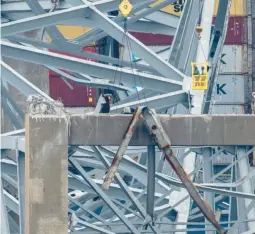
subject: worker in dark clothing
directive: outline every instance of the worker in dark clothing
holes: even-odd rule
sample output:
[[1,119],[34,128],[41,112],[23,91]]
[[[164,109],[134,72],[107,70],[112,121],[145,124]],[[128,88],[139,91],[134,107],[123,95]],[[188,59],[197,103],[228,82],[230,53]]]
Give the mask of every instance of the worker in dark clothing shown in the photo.
[[99,113],[109,113],[110,111],[110,105],[112,101],[112,95],[110,94],[104,94],[103,96],[105,100],[105,101],[106,102],[101,104],[101,108]]
[[206,75],[205,68],[203,65],[201,68],[201,75]]
[[196,65],[194,67],[193,75],[200,75],[200,73]]

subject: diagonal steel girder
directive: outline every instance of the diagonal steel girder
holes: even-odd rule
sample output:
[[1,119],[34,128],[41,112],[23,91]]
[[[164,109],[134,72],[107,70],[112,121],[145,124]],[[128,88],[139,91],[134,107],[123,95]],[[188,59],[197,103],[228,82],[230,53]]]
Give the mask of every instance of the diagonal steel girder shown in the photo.
[[[141,204],[134,195],[129,189],[128,187],[120,176],[119,174],[115,174],[115,178],[118,183],[122,189],[127,195],[132,202],[133,204],[143,217],[144,218],[146,217],[146,213],[145,210]],[[101,160],[107,169],[109,169],[110,165],[109,161],[106,158],[96,147],[93,147],[94,152],[98,154],[98,156]],[[154,233],[160,233],[160,232],[158,228],[153,226],[150,223],[150,226]],[[152,195],[154,199],[154,194],[152,194]]]
[[[53,25],[59,22],[62,22],[70,18],[89,18],[96,21],[100,22],[100,27],[104,26],[103,30],[110,34],[117,40],[121,43],[123,36],[125,33],[123,29],[111,20],[109,19],[101,12],[91,4],[90,4],[89,8],[93,8],[93,12],[88,9],[88,5],[76,7],[61,11],[42,15],[38,16],[32,17],[28,19],[21,20],[10,23],[5,24],[1,26],[2,32],[3,37],[17,33],[26,31],[45,26]],[[130,43],[136,53],[153,67],[166,77],[168,77],[179,81],[183,80],[185,76],[175,68],[170,65],[162,59],[158,58],[156,54],[150,50],[135,38],[127,32],[127,38],[130,38],[123,43],[127,46]]]
[[[90,10],[88,5],[82,5],[82,6],[73,7],[68,9],[63,10],[50,13],[42,14],[44,15],[35,16],[7,23],[1,25],[1,37],[3,37],[14,34],[48,26],[55,25],[59,23],[66,22],[70,21],[71,18],[73,20],[81,18],[88,21],[88,24],[94,22],[89,18],[94,12]],[[94,5],[98,7],[101,11],[106,12],[117,9],[118,7],[118,2],[115,0],[103,0],[88,4],[90,5]],[[134,3],[140,3],[145,2],[145,0],[135,0]]]
[[111,107],[111,110],[112,112],[121,110],[126,107],[135,107],[140,105],[141,106],[149,106],[149,107],[157,110],[158,109],[170,107],[175,106],[180,103],[186,103],[184,104],[188,105],[188,94],[184,91],[180,90],[182,91],[178,91],[170,93],[154,96],[147,98],[143,98],[141,95],[140,97],[144,99],[142,99],[137,101],[129,102],[124,104],[118,105]]
[[2,75],[7,81],[9,83],[16,88],[26,96],[28,96],[32,94],[39,94],[49,101],[53,101],[53,99],[43,92],[38,88],[30,82],[17,72],[11,67],[1,60],[0,62],[1,66],[1,71]]
[[[198,6],[200,5],[199,1],[189,1],[184,5],[184,9],[181,17],[180,18],[179,23],[174,40],[171,46],[170,53],[168,61],[172,66],[174,66],[187,75],[191,75],[189,70],[191,70],[189,65],[194,58],[198,44],[199,40],[198,36],[195,30],[201,8]],[[148,90],[144,90],[138,93],[134,93],[132,98],[138,99],[138,95],[143,98],[143,94],[141,92],[145,92]],[[152,93],[150,96],[156,95],[156,92],[153,93],[149,90],[148,92]],[[127,103],[127,100],[123,100],[122,102]]]
[[179,17],[174,15],[159,11],[157,11],[145,17],[145,19],[147,19],[153,22],[157,22],[157,23],[165,25],[170,27],[177,28],[178,28],[178,25]]
[[87,174],[84,170],[75,159],[71,157],[70,159],[69,157],[69,162],[77,169],[82,177],[91,187],[95,192],[99,194],[101,198],[109,207],[122,221],[133,233],[139,233],[138,231],[128,219],[118,210],[116,206],[105,194],[100,187],[96,185],[93,181]]
[[[72,41],[67,41],[68,45],[61,47],[61,51],[64,52],[70,53],[70,54],[79,56],[107,63],[116,64],[120,66],[127,67],[131,67],[133,62],[124,60],[120,61],[119,59],[103,55],[90,52],[86,51],[81,51],[81,48],[74,43],[70,42]],[[7,37],[8,40],[25,44],[28,44],[36,47],[48,49],[56,50],[60,49],[53,44],[40,41],[33,38],[29,38],[24,36],[18,35],[12,35]],[[136,64],[135,68],[142,71],[147,71],[151,73],[158,74],[154,69],[149,66],[141,64]]]
[[[133,16],[130,17],[127,22],[127,26],[129,30],[130,31],[134,30],[133,29],[129,27],[134,23],[138,21],[140,19],[164,7],[173,2],[175,0],[168,0],[164,1],[158,5],[150,8],[146,8],[141,11],[141,6],[139,6],[135,7],[132,11]],[[87,45],[92,42],[95,41],[99,40],[104,37],[108,34],[102,30],[98,28],[92,30],[85,34],[84,34],[74,40],[79,42],[83,45]],[[119,25],[124,26],[124,21],[123,23],[124,18],[122,15],[118,15],[120,16],[114,18],[113,21]],[[175,27],[171,28],[170,26],[169,31]],[[146,7],[146,6],[147,5],[143,6]]]
[[122,83],[126,85],[134,85],[136,81],[140,81],[143,87],[160,91],[165,92],[177,91],[182,89],[182,82],[169,79],[153,75],[138,72],[98,63],[94,62],[57,54],[37,49],[33,49],[18,45],[2,41],[1,44],[2,55],[6,57],[10,57],[15,59],[27,61],[33,63],[49,66],[61,68],[63,69],[90,75],[104,79],[108,79],[113,81],[116,83]]
[[[198,184],[194,183],[199,190],[204,191],[221,194],[226,196],[230,196],[243,198],[255,200],[255,195],[253,194],[244,193],[226,190],[222,189],[218,189],[216,188]],[[17,143],[19,146],[19,150],[24,152],[24,138],[23,141],[19,138],[11,137],[1,137],[1,141],[3,142],[2,147],[2,149],[11,149],[15,150],[17,147]],[[139,174],[142,173],[146,177],[147,170],[146,167],[136,163],[131,160],[128,159],[124,156],[122,164],[128,165],[132,166],[134,170],[136,170],[135,174]],[[160,173],[156,173],[155,175],[157,179],[161,181],[166,184],[172,185],[178,187],[183,187],[183,184],[179,181],[171,177],[167,176],[164,175]],[[11,168],[5,171],[4,173],[15,175],[17,174],[15,167],[17,166],[8,164]],[[126,166],[122,167],[125,171]],[[78,181],[77,185],[78,187],[80,183]],[[131,171],[127,171],[128,174]],[[18,143],[16,139],[20,140],[18,141]],[[11,170],[12,166],[14,168]]]
[[[31,12],[31,10],[28,4],[24,1],[8,1],[1,5],[1,12],[4,14],[12,13],[17,12]],[[39,0],[38,2],[45,11],[47,11],[51,10],[52,6],[52,3],[49,1]],[[58,7],[56,8],[59,10],[69,8],[71,7],[71,5],[64,1],[60,1],[60,3]]]
[[7,100],[17,113],[23,122],[24,122],[25,116],[25,114],[21,108],[17,104],[13,99],[7,90],[3,85],[1,88],[1,92],[3,93],[1,93]]
[[10,121],[11,119],[12,125],[13,125],[15,129],[21,129],[23,127],[23,123],[17,118],[16,114],[11,107],[7,101],[7,99],[1,95],[1,101],[2,107],[4,111],[9,117]]
[[96,88],[108,89],[125,91],[129,91],[130,92],[134,90],[131,88],[126,87],[119,84],[111,83],[109,81],[100,79],[93,78],[90,80],[81,79],[62,71],[61,70],[50,67],[46,67],[49,69],[59,74],[62,78],[66,78],[73,81],[77,83]]
[[170,78],[174,80],[181,81],[185,78],[185,75],[159,57],[158,57],[156,53],[151,50],[130,34],[114,22],[108,18],[94,6],[89,6],[96,14],[91,14],[90,18],[93,20],[98,21],[99,27],[110,35],[116,40],[120,43],[129,48],[129,46],[131,51],[135,51],[139,57],[140,57],[165,77]]
[[170,55],[168,61],[171,64],[176,67],[181,71],[185,72],[187,64],[189,66],[191,61],[194,57],[194,53],[190,57],[191,50],[197,48],[199,38],[195,29],[197,25],[199,17],[199,14],[201,10],[201,5],[200,1],[190,0],[185,3],[183,11],[179,21],[178,29],[177,29],[170,51]]
[[[62,34],[61,33],[56,26],[49,26],[51,27],[47,27],[46,30],[47,34],[51,37],[52,41],[52,43],[56,45],[56,47],[60,47],[60,48],[65,46],[66,40]],[[28,4],[32,11],[35,15],[41,15],[46,13],[42,7],[37,0],[26,0],[27,4]]]

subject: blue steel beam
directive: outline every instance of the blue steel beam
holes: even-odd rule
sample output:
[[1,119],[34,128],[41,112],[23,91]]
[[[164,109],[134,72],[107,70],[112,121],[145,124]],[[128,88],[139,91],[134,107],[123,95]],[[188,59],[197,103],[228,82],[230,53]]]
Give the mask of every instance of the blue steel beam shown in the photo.
[[49,69],[57,73],[63,78],[65,78],[73,81],[77,83],[92,87],[106,89],[118,90],[131,92],[134,90],[131,88],[129,88],[119,84],[111,83],[109,81],[100,79],[91,78],[91,80],[80,79],[75,77],[75,76],[68,74],[58,69],[57,69],[50,67],[46,67]]
[[9,83],[16,88],[26,96],[28,96],[32,94],[39,94],[49,101],[53,101],[53,99],[43,92],[38,88],[22,76],[12,68],[1,60],[0,62],[1,66],[1,71],[2,75],[7,81]]
[[[133,204],[137,209],[139,212],[143,217],[144,218],[146,217],[146,213],[143,207],[136,197],[134,195],[129,189],[128,187],[120,176],[121,175],[115,174],[115,178],[118,183],[123,191],[125,192]],[[96,147],[92,147],[92,148],[99,158],[100,158],[104,165],[107,169],[108,170],[111,165],[110,164],[106,157],[102,154],[101,153]],[[159,234],[160,232],[157,228],[150,225],[150,228],[154,231],[152,232],[157,233]],[[154,200],[154,192],[152,195]],[[154,185],[154,191],[155,189],[155,183]]]
[[22,122],[17,118],[16,114],[13,110],[9,105],[5,97],[1,96],[1,103],[5,113],[8,115],[13,125],[16,130],[18,129],[22,129],[23,127]]
[[5,57],[9,57],[33,63],[40,64],[48,66],[52,66],[79,73],[91,75],[99,78],[108,79],[114,81],[114,83],[124,83],[122,84],[133,86],[137,81],[141,82],[142,86],[146,88],[166,92],[176,91],[182,89],[182,82],[169,79],[148,74],[138,72],[98,63],[94,62],[57,54],[41,50],[28,48],[24,46],[17,45],[10,43],[1,41],[1,45],[2,55]]
[[23,122],[25,121],[25,113],[23,111],[17,104],[10,95],[9,93],[3,85],[1,88],[2,95],[5,97],[12,107],[17,113]]
[[[89,22],[93,22],[89,17],[93,14],[88,5],[92,6],[93,5],[97,6],[101,11],[105,12],[117,9],[118,5],[116,0],[102,0],[96,2],[90,3],[87,5],[78,6],[63,10],[44,14],[44,15],[35,16],[3,24],[0,28],[1,30],[1,37],[3,37],[14,34],[48,26],[54,25],[75,19],[82,18]],[[140,3],[145,2],[145,0],[134,0],[134,4],[139,2]]]
[[113,211],[127,227],[132,233],[139,234],[139,232],[133,225],[118,209],[115,205],[105,194],[100,187],[95,184],[92,179],[88,176],[84,170],[79,164],[72,156],[71,158],[70,156],[69,161],[79,172],[82,177],[91,187],[101,198],[109,207],[109,208],[113,210]]
[[17,151],[17,156],[16,154],[17,160],[17,173],[18,183],[19,201],[19,218],[20,234],[25,234],[25,154],[22,152]]
[[170,78],[177,81],[183,81],[185,75],[177,70],[177,69],[169,64],[161,58],[155,53],[126,31],[114,22],[108,18],[94,6],[89,6],[95,13],[90,16],[92,20],[97,21],[102,29],[117,40],[117,41],[136,53],[140,57],[149,64],[161,74],[165,77]]
[[[195,183],[195,185],[199,190],[203,191],[207,191],[224,195],[229,196],[244,198],[248,199],[255,200],[255,195],[253,194],[244,193],[215,188],[198,184]],[[24,152],[24,138],[23,140],[19,138],[11,137],[6,137],[1,136],[1,143],[2,141],[1,149],[9,149],[16,150],[17,148],[17,144],[18,144],[18,148],[19,150]],[[143,166],[136,163],[131,160],[128,160],[124,155],[123,162],[122,161],[120,165],[125,164],[124,169],[125,171],[125,168],[130,168],[128,169],[127,169],[126,173],[130,173],[130,169],[131,168],[127,167],[129,165],[136,171],[131,173],[136,174],[140,176],[144,175],[146,179],[147,168]],[[171,177],[167,177],[160,173],[156,172],[155,177],[159,180],[168,185],[172,185],[176,187],[176,188],[181,187],[183,187],[182,183],[179,181]],[[6,167],[2,167],[4,173],[15,175],[16,175],[16,172],[12,172],[12,170],[13,165],[7,165],[12,168],[7,169],[4,168]],[[14,164],[14,171],[16,171],[15,167],[16,167]],[[20,140],[17,143],[16,139]],[[2,166],[5,163],[1,163]],[[78,189],[78,187],[77,187],[73,189]],[[87,165],[88,167],[88,164],[84,164]],[[80,184],[79,182],[77,185]]]
[[150,106],[148,107],[158,110],[156,109],[166,108],[178,105],[179,103],[183,103],[184,105],[188,105],[188,94],[184,91],[177,91],[175,92],[170,93],[144,98],[141,94],[141,97],[139,94],[139,98],[142,98],[137,101],[129,102],[124,104],[116,105],[111,107],[111,112],[124,110],[123,109],[126,107],[133,107],[133,108],[140,105],[141,106]]
[[[133,15],[129,18],[127,22],[127,26],[129,31],[132,31],[132,25],[140,19],[164,7],[173,2],[173,0],[166,0],[156,6],[155,6],[151,8],[145,8],[151,3],[149,2],[147,3],[142,6],[143,7],[141,10],[141,6],[134,7],[134,10],[133,8],[132,13]],[[104,37],[107,36],[107,33],[100,29],[94,29],[89,32],[75,39],[75,40],[79,42],[83,45],[87,45],[92,42],[95,41],[99,40]],[[111,20],[119,25],[124,26],[124,21],[123,23],[124,17],[120,15]],[[173,29],[172,30],[174,34],[174,30],[175,31],[173,27],[170,27],[169,30]],[[150,30],[151,32],[151,27]]]
[[10,233],[10,229],[8,219],[8,215],[6,207],[5,203],[6,204],[4,193],[2,182],[2,178],[1,180],[0,183],[0,198],[1,210],[0,208],[1,216],[1,233],[11,234]]
[[[124,60],[121,61],[118,59],[111,57],[99,54],[86,51],[81,51],[81,48],[76,44],[71,41],[67,41],[67,42],[66,46],[62,47],[61,46],[61,51],[64,52],[70,53],[70,54],[79,56],[107,63],[116,64],[120,66],[127,67],[131,67],[133,62]],[[40,41],[33,38],[29,38],[24,36],[18,35],[11,35],[6,38],[12,42],[15,42],[32,45],[32,46],[42,48],[54,50],[58,50],[58,48],[53,44]],[[149,66],[141,64],[136,64],[135,68],[142,71],[146,71],[159,75],[157,74],[159,73]]]

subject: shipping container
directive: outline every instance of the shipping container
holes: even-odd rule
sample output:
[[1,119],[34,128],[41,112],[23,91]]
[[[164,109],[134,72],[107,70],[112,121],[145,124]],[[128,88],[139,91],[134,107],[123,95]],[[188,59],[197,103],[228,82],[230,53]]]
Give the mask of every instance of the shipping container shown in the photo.
[[[53,71],[49,70],[49,93],[52,98],[56,100],[60,99],[66,107],[95,107],[97,102],[97,89],[79,84],[70,80],[68,80],[69,84],[74,88],[72,89],[70,88],[61,77],[58,73],[56,73]],[[52,52],[70,56],[87,60],[91,60],[83,57],[57,51],[52,51],[51,49]],[[90,46],[84,48],[84,51],[87,51],[95,53],[97,48]],[[67,71],[64,72],[68,73]]]
[[[233,0],[231,1],[230,16],[244,16],[245,14],[244,0]],[[216,16],[219,4],[219,0],[215,0],[214,12],[214,16]]]
[[160,34],[147,33],[135,32],[131,32],[131,34],[144,44],[148,46],[163,45],[171,45],[173,41],[173,36],[166,35]]
[[[175,2],[161,9],[162,12],[163,10],[163,12],[178,16],[180,16],[182,12],[185,0],[176,0]],[[151,5],[149,6],[151,7],[155,6],[159,4],[165,0],[158,0],[158,1],[154,3]]]
[[220,74],[229,73],[248,73],[248,67],[246,63],[247,63],[247,60],[244,59],[244,47],[241,45],[225,45],[223,46],[222,55],[222,61],[220,64],[220,68],[219,72]]
[[212,103],[215,104],[244,104],[248,102],[247,98],[248,90],[248,80],[247,76],[232,74],[234,75],[219,75],[217,79],[216,85],[215,85],[212,97]]
[[[229,19],[226,37],[225,42],[224,44],[229,45],[243,45],[247,40],[247,18],[238,16],[236,17],[230,17]],[[144,44],[148,46],[165,45],[171,45],[174,37],[172,36],[160,34],[145,33],[139,32],[131,32],[131,34]],[[215,16],[212,21],[213,25],[215,22]]]
[[[175,2],[161,9],[163,12],[178,16],[180,16],[182,12],[185,1],[186,0],[176,0]],[[242,16],[246,15],[245,10],[244,4],[244,0],[232,0],[231,5],[230,12],[230,16]],[[219,0],[215,0],[215,3],[213,15],[216,16],[219,4]],[[165,0],[158,0],[158,1],[151,5],[151,7],[155,6],[159,4]]]
[[59,77],[61,76],[50,76],[49,79],[49,92],[51,97],[55,100],[61,100],[66,107],[95,107],[97,103],[97,90],[94,88],[85,86],[77,83],[70,80],[67,81],[72,85],[73,89],[70,89],[64,81]]
[[73,39],[74,39],[90,31],[91,29],[92,28],[84,27],[77,26],[65,25],[57,25],[57,27],[61,33],[65,38],[70,40]]
[[[66,25],[57,25],[57,27],[61,33],[66,39],[71,40],[72,40],[90,31],[91,29],[92,28],[76,26]],[[48,41],[51,42],[51,39],[49,35],[48,37]]]
[[210,113],[213,114],[245,114],[246,106],[244,105],[212,105],[210,109]]
[[[247,40],[247,18],[245,17],[235,16],[237,17],[230,17],[228,23],[228,27],[225,42],[224,44],[227,45],[234,45],[232,44],[239,45],[243,45]],[[214,17],[212,22],[215,23],[215,17]]]

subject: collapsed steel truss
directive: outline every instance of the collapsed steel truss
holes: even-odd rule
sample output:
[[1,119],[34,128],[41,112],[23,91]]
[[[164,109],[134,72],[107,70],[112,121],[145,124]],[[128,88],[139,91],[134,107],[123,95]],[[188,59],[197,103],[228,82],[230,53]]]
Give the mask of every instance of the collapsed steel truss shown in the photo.
[[[126,107],[135,107],[139,105],[146,105],[160,113],[177,106],[177,114],[181,104],[189,108],[191,114],[209,113],[213,85],[218,73],[218,64],[225,37],[231,0],[221,1],[216,20],[216,26],[210,40],[211,20],[214,0],[190,0],[185,3],[182,16],[178,17],[158,11],[162,8],[174,2],[174,0],[166,0],[153,7],[148,7],[155,1],[133,0],[134,9],[126,22],[122,16],[108,17],[106,13],[118,9],[119,1],[113,0],[88,1],[82,0],[73,0],[57,1],[56,7],[49,1],[26,0],[18,2],[7,1],[2,4],[1,47],[2,56],[42,65],[61,75],[63,79],[71,80],[94,87],[118,90],[122,100],[112,106],[111,112],[120,112]],[[69,169],[69,212],[78,217],[79,222],[72,227],[74,233],[157,233],[181,233],[202,231],[210,234],[215,232],[213,226],[206,220],[192,201],[173,171],[166,168],[162,152],[144,147],[129,147],[120,165],[119,174],[115,179],[118,184],[113,184],[106,193],[100,189],[103,176],[117,150],[115,146],[86,146],[84,139],[80,139],[80,144],[70,148],[68,152],[72,159]],[[255,228],[254,189],[252,181],[254,173],[248,162],[248,156],[253,150],[252,145],[247,140],[247,145],[217,147],[213,144],[186,149],[175,147],[174,150],[179,160],[192,179],[197,182],[197,186],[203,193],[204,198],[219,217],[222,225],[232,233],[241,233]],[[25,145],[24,113],[8,93],[8,84],[15,87],[26,96],[38,94],[51,103],[52,99],[6,63],[1,60],[1,99],[2,107],[11,120],[16,131],[6,133],[1,136],[2,170],[1,202],[4,233],[25,233],[24,227],[25,223],[24,203]],[[130,47],[146,64],[137,62],[134,67],[132,61],[121,61],[110,56],[81,51],[84,46],[101,39],[108,35],[126,47]],[[125,21],[129,31],[160,33],[168,35],[175,35],[167,61],[162,58],[127,32],[124,27]],[[210,83],[208,93],[190,91],[190,64],[196,55],[196,62],[208,60],[210,67]],[[66,40],[55,26],[59,24],[93,27],[91,31],[73,40]],[[51,39],[51,43],[18,34],[43,27]],[[222,152],[226,153],[229,166],[216,173],[212,170],[218,156],[222,156]],[[150,178],[156,175],[155,194],[147,191],[147,167],[156,168],[155,174],[148,174]],[[65,52],[95,60],[95,62],[49,52],[45,48]],[[150,206],[146,211],[146,199],[154,200],[155,221],[150,219],[148,214],[153,210]],[[133,91],[134,79],[140,82],[143,90],[138,93]],[[204,29],[200,39],[195,29],[199,22]],[[14,220],[12,213],[19,215],[19,227]],[[221,180],[226,171],[230,176],[230,180]],[[147,153],[150,159],[156,154],[156,162],[147,161]],[[78,176],[74,169],[78,169],[83,177]],[[227,217],[226,222],[222,222],[221,216]],[[13,187],[14,193],[10,193],[8,187]],[[69,70],[70,75],[59,69]],[[12,150],[18,152],[13,157]],[[204,59],[204,53],[209,56]]]

